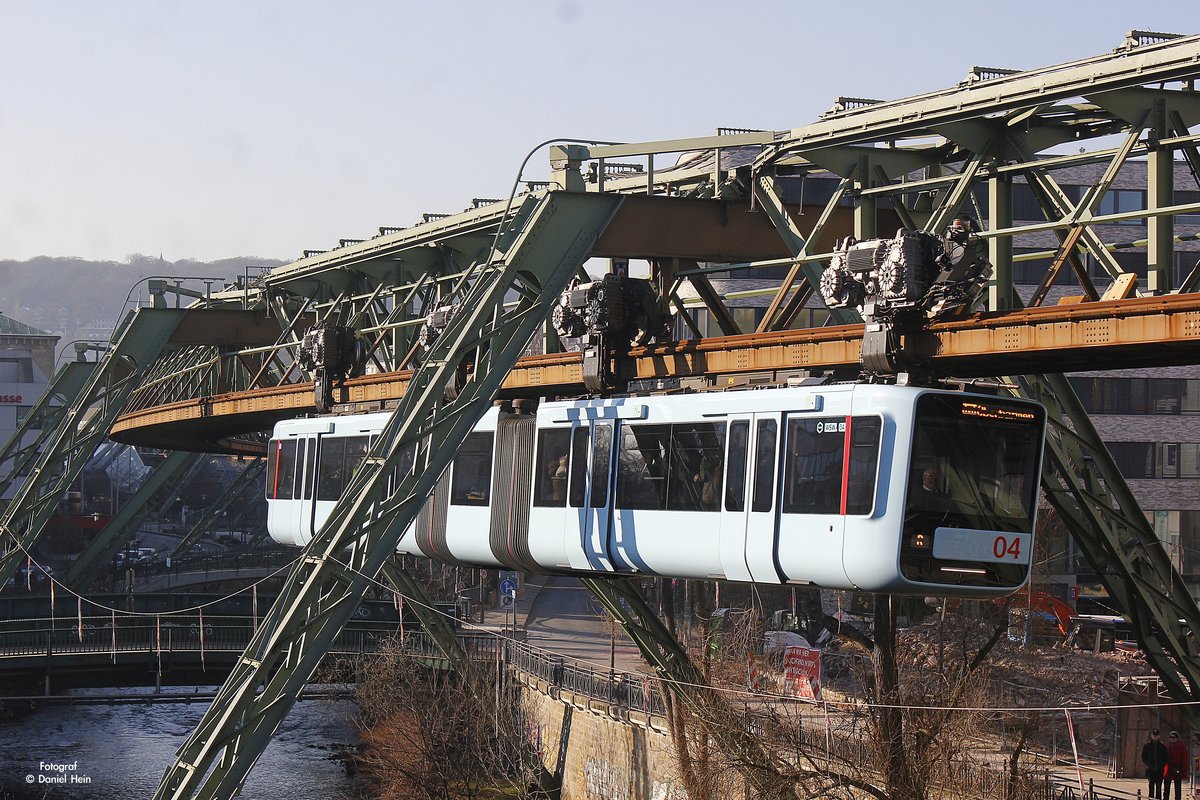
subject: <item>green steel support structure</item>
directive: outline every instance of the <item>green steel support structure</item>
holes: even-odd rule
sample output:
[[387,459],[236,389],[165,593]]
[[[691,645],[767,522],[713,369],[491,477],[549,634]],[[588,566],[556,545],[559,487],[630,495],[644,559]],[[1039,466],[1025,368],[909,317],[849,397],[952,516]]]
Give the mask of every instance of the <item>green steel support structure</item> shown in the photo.
[[26,557],[68,489],[78,476],[145,372],[162,350],[185,312],[178,310],[144,308],[138,310],[116,334],[116,340],[85,381],[31,465],[29,475],[0,520],[0,542],[5,551],[0,558],[0,585],[7,581]]
[[[1200,629],[1200,611],[1095,429],[1068,381],[1060,374],[1020,377],[1021,394],[1044,404],[1048,412],[1049,431],[1044,456],[1042,484],[1047,497],[1062,518],[1108,590],[1116,606],[1127,614],[1147,659],[1177,702],[1200,702],[1200,646],[1193,632]],[[1195,706],[1181,707],[1195,729],[1200,726],[1200,713]]]
[[[1131,219],[1163,220],[1200,211],[1200,203],[1170,205],[1170,163],[1176,151],[1194,164],[1200,104],[1192,91],[1162,89],[1167,82],[1200,78],[1200,36],[1146,44],[1133,35],[1117,52],[1043,69],[970,80],[950,89],[891,102],[847,105],[802,128],[622,145],[557,145],[551,149],[552,183],[571,191],[535,192],[406,229],[398,229],[272,270],[259,284],[213,293],[210,304],[260,312],[278,324],[274,347],[221,348],[196,344],[148,366],[170,332],[140,334],[96,367],[109,383],[87,382],[45,444],[23,493],[0,521],[6,544],[31,545],[50,510],[129,394],[128,375],[145,376],[145,386],[128,408],[148,408],[238,389],[309,380],[297,367],[296,346],[312,321],[352,321],[362,339],[366,360],[383,372],[414,366],[416,331],[424,316],[447,300],[461,308],[426,353],[385,433],[295,572],[222,692],[164,777],[158,797],[232,797],[331,639],[357,603],[533,331],[544,321],[558,293],[589,255],[712,264],[693,273],[786,265],[791,272],[776,292],[759,332],[785,328],[821,275],[818,241],[845,201],[861,236],[882,228],[888,207],[902,226],[938,231],[958,210],[974,205],[977,186],[988,187],[987,240],[997,271],[989,297],[995,307],[1020,305],[1011,291],[1013,236],[1051,231],[1061,242],[1046,287],[1065,262],[1081,272],[1080,254],[1091,254],[1114,278],[1122,270],[1095,227]],[[1200,681],[1195,642],[1175,633],[1171,620],[1200,621],[1200,615],[1096,435],[1061,376],[1023,378],[1022,392],[1046,403],[1055,422],[1046,460],[1045,487],[1087,555],[1109,576],[1110,589],[1126,611],[1146,614],[1137,631],[1164,680],[1184,699]],[[620,252],[605,236],[625,197],[717,204],[722,225],[738,202],[763,211],[791,257],[739,256],[718,242],[707,254],[687,249],[699,229],[673,239],[680,252],[661,252],[641,241]],[[696,671],[666,630],[631,595],[627,582],[590,582],[664,678],[690,683]],[[1120,165],[1140,155],[1151,158],[1148,210],[1097,215],[1098,204]],[[825,170],[842,181],[810,230],[785,203],[779,181]],[[1110,165],[1106,176],[1078,203],[1066,197],[1052,171],[1102,161]],[[1013,225],[1013,179],[1027,181],[1046,215],[1045,223]],[[1154,292],[1170,288],[1163,261],[1174,229],[1165,221],[1150,225]],[[417,444],[419,469],[385,499],[386,476],[409,444]],[[1098,152],[1038,157],[1052,146],[1121,134],[1123,145]],[[605,180],[603,160],[646,157],[644,172]],[[706,150],[716,157],[664,168],[655,155]],[[746,166],[725,172],[720,157],[743,148],[758,148]],[[443,387],[462,378],[467,353],[475,370],[453,401],[443,401]],[[81,425],[81,412],[102,399],[99,423]],[[579,167],[589,159],[600,164],[595,182],[584,180]],[[17,547],[0,561],[0,578],[15,569]],[[648,226],[654,236],[674,234],[669,226]],[[733,740],[725,744],[737,753],[751,744]],[[853,314],[835,309],[834,319],[847,322]],[[721,303],[719,292],[709,291],[704,302]],[[394,573],[401,592],[410,578]]]
[[[92,376],[97,366],[96,362],[77,361],[66,363],[57,370],[46,390],[19,424],[0,454],[0,465],[9,465],[9,471],[0,482],[0,495],[6,492],[14,480],[27,475],[38,454],[54,435],[72,402]],[[25,437],[35,432],[33,440],[24,443]]]
[[707,686],[707,682],[676,638],[645,599],[635,579],[626,577],[581,577],[582,581],[637,645],[643,656],[674,695],[682,700],[706,733],[719,743],[721,749],[740,769],[754,791],[754,797],[779,798],[795,796],[784,777],[790,771],[782,754],[768,752],[742,724],[738,724],[738,716],[722,696]]
[[108,566],[114,557],[136,533],[141,524],[152,509],[165,496],[174,495],[201,456],[197,453],[184,451],[172,451],[163,462],[157,465],[132,496],[117,512],[108,523],[87,546],[71,565],[66,578],[68,585],[78,585],[81,579]]
[[453,627],[442,614],[432,604],[421,585],[403,565],[397,556],[392,556],[381,568],[382,574],[400,596],[410,603],[409,607],[417,618],[426,634],[430,637],[442,653],[449,667],[459,671],[467,664],[467,655]]
[[216,502],[210,505],[196,522],[181,538],[170,555],[177,558],[184,556],[190,547],[207,531],[211,530],[217,518],[224,514],[229,521],[233,516],[228,513],[230,508],[240,499],[249,497],[260,488],[258,482],[264,474],[266,463],[264,459],[257,459],[253,464],[247,465]]
[[[499,232],[495,256],[473,266],[459,284],[461,307],[434,343],[371,453],[285,583],[279,597],[216,698],[167,771],[155,796],[229,798],[236,792],[337,633],[347,621],[478,418],[486,411],[502,380],[594,244],[621,202],[619,196],[553,192],[522,204]],[[385,497],[389,475],[410,443],[416,446],[417,471],[399,478],[393,496]],[[475,354],[475,370],[452,402],[444,399],[446,387],[454,380],[465,357]],[[505,298],[516,289],[520,300],[506,308]]]

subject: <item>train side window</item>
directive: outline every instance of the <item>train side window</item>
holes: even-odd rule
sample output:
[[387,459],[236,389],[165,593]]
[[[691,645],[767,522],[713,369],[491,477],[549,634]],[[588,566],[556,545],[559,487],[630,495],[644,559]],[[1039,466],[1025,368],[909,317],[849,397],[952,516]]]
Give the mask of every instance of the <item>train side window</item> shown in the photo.
[[317,449],[317,440],[311,438],[302,440],[302,447],[304,451],[303,459],[305,466],[304,476],[301,483],[303,500],[312,500],[316,478]]
[[880,449],[881,418],[871,416],[852,417],[850,452],[846,504],[846,515],[866,515],[872,513],[875,493],[877,468]]
[[757,439],[755,452],[754,483],[752,499],[752,512],[763,512],[771,510],[775,480],[775,460],[777,448],[777,424],[775,420],[759,420],[757,427]]
[[565,507],[567,498],[567,487],[570,459],[569,455],[570,437],[569,429],[559,428],[538,430],[539,438],[537,456],[535,463],[535,480],[533,505],[540,507]]
[[728,448],[728,460],[724,503],[726,511],[745,511],[745,475],[748,450],[749,428],[749,421],[735,421],[730,424]]
[[369,436],[356,436],[346,438],[345,466],[344,473],[347,486],[358,471],[370,450],[371,442]]
[[601,508],[608,505],[608,484],[613,426],[605,424],[595,426],[593,445],[592,474],[592,488],[590,502],[592,508]]
[[468,435],[453,462],[450,503],[454,505],[464,505],[481,506],[487,505],[490,492],[494,438],[494,433],[472,433]]
[[267,497],[272,499],[287,500],[294,498],[294,486],[297,464],[296,454],[297,450],[297,440],[292,439],[274,440],[268,451],[268,474]]
[[667,508],[668,470],[671,426],[666,425],[623,426],[618,461],[616,507],[623,509],[660,510]]
[[671,426],[670,470],[667,509],[679,511],[719,511],[724,461],[725,422],[675,424]]
[[399,460],[391,473],[388,489],[388,496],[394,495],[402,480],[413,473],[416,450],[416,443],[411,443],[404,446],[399,455]]
[[782,510],[786,513],[819,514],[841,514],[841,504],[846,425],[846,417],[813,419],[809,418],[788,420]]
[[572,507],[580,508],[584,506],[586,493],[587,459],[590,429],[586,426],[576,427],[572,432],[572,455],[571,462],[573,466],[569,480],[569,502]]
[[322,437],[321,442],[318,469],[318,479],[316,499],[320,501],[337,501],[341,496],[345,487],[345,459],[346,437]]

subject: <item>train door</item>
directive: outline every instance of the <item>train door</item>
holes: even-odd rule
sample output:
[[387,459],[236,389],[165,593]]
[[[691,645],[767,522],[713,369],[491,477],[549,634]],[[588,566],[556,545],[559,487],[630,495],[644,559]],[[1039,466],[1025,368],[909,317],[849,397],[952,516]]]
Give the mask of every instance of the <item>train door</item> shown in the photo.
[[843,567],[842,554],[847,508],[844,487],[847,480],[851,434],[851,418],[845,415],[816,417],[806,414],[789,414],[782,419],[778,498],[779,532],[776,554],[783,575],[827,586],[843,585],[848,581]]
[[316,456],[319,438],[307,437],[298,440],[296,493],[298,521],[298,527],[306,545],[315,533],[313,522],[314,518],[314,493]]
[[775,413],[733,415],[727,419],[729,433],[726,454],[726,471],[721,510],[721,562],[727,579],[765,583],[777,583],[783,580],[777,568],[775,556],[778,526],[778,490],[780,413]]
[[609,545],[612,532],[611,493],[612,456],[615,424],[609,420],[588,421],[573,429],[570,487],[570,504],[577,512],[580,520],[579,533],[585,563],[578,568],[610,572],[614,571]]

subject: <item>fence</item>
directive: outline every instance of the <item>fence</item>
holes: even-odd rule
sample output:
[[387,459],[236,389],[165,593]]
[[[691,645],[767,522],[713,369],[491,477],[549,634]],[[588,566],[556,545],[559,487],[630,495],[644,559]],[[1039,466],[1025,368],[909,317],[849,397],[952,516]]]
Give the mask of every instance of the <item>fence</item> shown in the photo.
[[[137,652],[241,652],[248,645],[253,633],[253,620],[248,617],[171,615],[163,616],[61,618],[52,627],[49,620],[27,620],[28,627],[0,630],[0,661],[38,656],[90,655]],[[351,625],[342,630],[331,648],[333,654],[369,653],[394,632],[395,627]]]

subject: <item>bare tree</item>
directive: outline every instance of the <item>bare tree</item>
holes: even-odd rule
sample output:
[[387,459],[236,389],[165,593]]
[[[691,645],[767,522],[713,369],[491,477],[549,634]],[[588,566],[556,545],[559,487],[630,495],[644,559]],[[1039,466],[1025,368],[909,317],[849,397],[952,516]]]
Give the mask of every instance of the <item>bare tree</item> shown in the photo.
[[381,800],[416,798],[423,800],[458,800],[494,796],[499,786],[507,797],[524,797],[536,780],[536,758],[525,735],[529,727],[520,701],[498,682],[493,664],[477,664],[458,672],[430,668],[405,652],[394,639],[360,667],[356,693],[361,710],[362,746],[355,763],[370,784],[371,797]]

